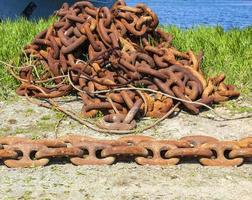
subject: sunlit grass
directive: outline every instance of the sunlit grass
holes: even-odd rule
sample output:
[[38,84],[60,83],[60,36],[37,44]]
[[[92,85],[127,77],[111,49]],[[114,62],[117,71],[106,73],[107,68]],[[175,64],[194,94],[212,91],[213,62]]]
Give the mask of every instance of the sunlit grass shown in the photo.
[[[16,66],[20,66],[20,60],[23,46],[29,43],[36,34],[46,28],[51,21],[44,20],[40,20],[37,22],[30,22],[24,19],[21,19],[17,21],[5,21],[0,24],[0,60],[7,62]],[[0,98],[8,98],[10,90],[16,89],[17,83],[13,77],[8,74],[6,70],[0,62]]]
[[[250,92],[252,87],[252,27],[240,30],[241,29],[234,29],[226,32],[220,27],[199,27],[186,30],[182,30],[173,26],[162,27],[167,31],[173,34],[174,38],[173,45],[180,50],[185,51],[191,49],[196,52],[203,48],[205,54],[203,66],[204,72],[209,76],[215,75],[224,72],[227,76],[227,83],[234,84],[238,86],[244,93]],[[29,22],[23,19],[13,22],[7,21],[0,23],[0,60],[19,66],[20,64],[20,56],[22,52],[22,47],[30,42],[35,35],[47,27],[53,21],[40,20],[37,22]],[[8,94],[16,88],[17,83],[7,72],[1,63],[0,65],[0,98],[8,98]]]

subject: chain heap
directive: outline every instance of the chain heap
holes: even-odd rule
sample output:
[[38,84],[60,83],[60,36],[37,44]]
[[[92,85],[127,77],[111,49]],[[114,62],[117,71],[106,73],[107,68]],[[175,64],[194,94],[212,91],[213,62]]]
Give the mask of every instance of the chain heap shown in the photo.
[[[202,63],[203,53],[196,55],[191,51],[181,52],[171,46],[172,36],[157,28],[159,22],[156,14],[143,4],[138,4],[134,7],[127,6],[123,0],[118,0],[111,10],[105,7],[97,8],[87,1],[80,1],[70,7],[65,3],[57,13],[58,21],[37,35],[30,45],[26,46],[25,51],[26,55],[35,59],[35,66],[21,67],[18,79],[22,82],[16,94],[30,96],[38,98],[51,98],[64,96],[77,91],[83,101],[83,107],[81,112],[84,117],[95,117],[100,110],[105,116],[99,124],[100,128],[112,130],[130,130],[136,127],[136,119],[144,116],[160,118],[173,108],[177,100],[168,97],[167,95],[184,100],[180,107],[194,114],[198,114],[202,105],[191,103],[195,101],[209,105],[220,102],[239,95],[234,86],[224,84],[225,74],[206,80],[200,68]],[[148,93],[133,88],[149,89]],[[150,90],[163,92],[158,94],[151,93]]]
[[74,135],[70,135],[58,139],[50,140],[46,139],[40,140],[32,140],[23,138],[11,137],[0,138],[0,157],[4,162],[5,165],[12,168],[25,167],[45,166],[51,161],[56,160],[62,163],[70,162],[75,165],[110,165],[119,161],[130,162],[134,161],[140,165],[158,165],[162,166],[175,165],[184,161],[199,161],[202,165],[209,166],[239,166],[248,158],[252,158],[252,137],[248,137],[237,141],[220,141],[215,138],[207,136],[190,136],[184,137],[179,140],[155,140],[154,138],[146,136],[128,136],[122,137],[116,140],[99,140],[89,137]]

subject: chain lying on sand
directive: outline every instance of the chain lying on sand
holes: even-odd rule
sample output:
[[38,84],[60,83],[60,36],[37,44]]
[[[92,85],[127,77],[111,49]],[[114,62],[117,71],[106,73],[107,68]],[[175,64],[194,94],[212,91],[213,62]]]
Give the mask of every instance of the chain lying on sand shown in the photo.
[[[123,0],[118,0],[111,9],[94,7],[89,1],[76,2],[71,8],[68,4],[63,4],[62,8],[57,12],[58,21],[37,35],[30,45],[25,46],[26,56],[34,59],[33,65],[20,68],[19,76],[15,76],[21,83],[16,94],[38,98],[49,98],[60,97],[75,92],[80,96],[83,102],[81,113],[83,117],[94,117],[101,111],[105,117],[96,125],[103,130],[111,130],[128,131],[136,128],[136,119],[140,119],[145,116],[157,118],[162,118],[180,102],[180,108],[194,114],[198,114],[202,106],[221,102],[240,95],[233,85],[224,85],[225,75],[221,75],[213,78],[206,79],[201,69],[201,65],[203,61],[203,51],[196,55],[192,51],[181,52],[172,46],[172,36],[158,28],[158,19],[155,13],[144,4],[138,4],[134,7],[127,6]],[[158,91],[156,93],[150,91]]]
[[5,165],[11,168],[19,168],[43,166],[50,164],[55,160],[59,163],[64,164],[68,162],[77,165],[110,165],[117,162],[135,162],[141,165],[157,165],[164,166],[175,165],[179,163],[196,161],[205,166],[239,166],[252,157],[252,137],[247,137],[237,141],[220,141],[215,138],[207,136],[190,136],[184,137],[178,140],[157,140],[151,137],[136,135],[125,136],[115,140],[101,140],[89,137],[77,135],[68,135],[57,139],[49,139],[31,140],[26,138],[12,137],[6,137],[0,138],[0,157]]

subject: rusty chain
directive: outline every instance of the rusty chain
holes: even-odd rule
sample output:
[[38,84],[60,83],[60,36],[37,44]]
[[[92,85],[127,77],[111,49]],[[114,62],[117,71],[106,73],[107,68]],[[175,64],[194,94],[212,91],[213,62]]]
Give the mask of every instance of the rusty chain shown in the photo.
[[[118,0],[111,9],[105,7],[97,8],[87,1],[80,1],[71,6],[65,3],[57,13],[58,21],[37,35],[30,45],[25,46],[25,52],[28,57],[34,58],[34,66],[25,66],[20,69],[18,79],[21,83],[20,87],[16,90],[16,94],[38,98],[52,98],[64,96],[76,91],[84,102],[81,111],[82,117],[95,117],[100,111],[105,115],[98,125],[101,129],[114,130],[132,130],[137,126],[136,119],[146,116],[157,118],[162,118],[175,106],[179,98],[182,102],[180,107],[194,114],[198,114],[203,103],[209,105],[240,96],[233,85],[224,85],[225,75],[221,75],[207,80],[201,70],[203,55],[202,50],[197,56],[193,51],[181,52],[172,46],[172,36],[157,27],[159,22],[156,14],[144,4],[138,4],[134,7],[127,6],[123,0]],[[130,90],[112,91],[115,89],[119,90],[123,87],[139,87],[159,91],[172,97],[138,90]],[[196,101],[201,104],[192,103]]]
[[240,140],[232,141],[220,141],[213,137],[198,135],[184,137],[178,140],[157,140],[153,137],[137,135],[133,135],[125,136],[115,140],[104,140],[78,135],[68,135],[57,139],[49,139],[31,140],[26,138],[10,137],[6,137],[0,138],[0,158],[7,167],[14,168],[19,168],[45,166],[51,163],[56,159],[58,163],[71,163],[75,165],[110,165],[119,162],[135,162],[140,165],[156,165],[165,166],[174,165],[185,162],[198,162],[205,166],[239,166],[246,162],[252,157],[252,137],[247,137]]

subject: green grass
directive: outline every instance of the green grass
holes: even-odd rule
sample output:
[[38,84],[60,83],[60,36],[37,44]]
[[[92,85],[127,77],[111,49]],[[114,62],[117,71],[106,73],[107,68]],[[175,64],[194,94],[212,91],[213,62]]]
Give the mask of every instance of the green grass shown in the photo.
[[[7,21],[0,23],[0,60],[7,62],[16,66],[19,66],[21,63],[20,55],[22,54],[22,48],[31,41],[34,36],[39,32],[45,29],[52,21],[40,20],[37,22],[30,22],[24,19],[19,20],[14,22]],[[14,90],[17,86],[17,82],[12,76],[8,74],[5,68],[0,63],[0,86],[1,84],[0,93],[0,98],[8,99],[10,95],[10,91]]]
[[[180,28],[169,26],[171,27],[162,27],[167,31],[173,34],[174,38],[173,44],[177,49],[184,51],[191,49],[196,52],[203,48],[205,55],[203,67],[205,73],[209,76],[216,75],[223,72],[227,75],[227,83],[234,84],[238,86],[244,94],[251,92],[252,86],[252,27],[240,30],[241,29],[234,29],[226,32],[220,27],[201,27],[184,30],[178,29]],[[37,33],[47,27],[53,20],[45,21],[44,19],[37,22],[29,22],[21,18],[20,20],[13,22],[8,21],[0,23],[0,60],[19,66],[21,61],[20,56],[22,52],[22,47],[30,42]],[[9,98],[10,91],[12,91],[16,88],[18,83],[7,73],[2,64],[0,64],[0,83],[1,87],[0,92],[0,99]]]

